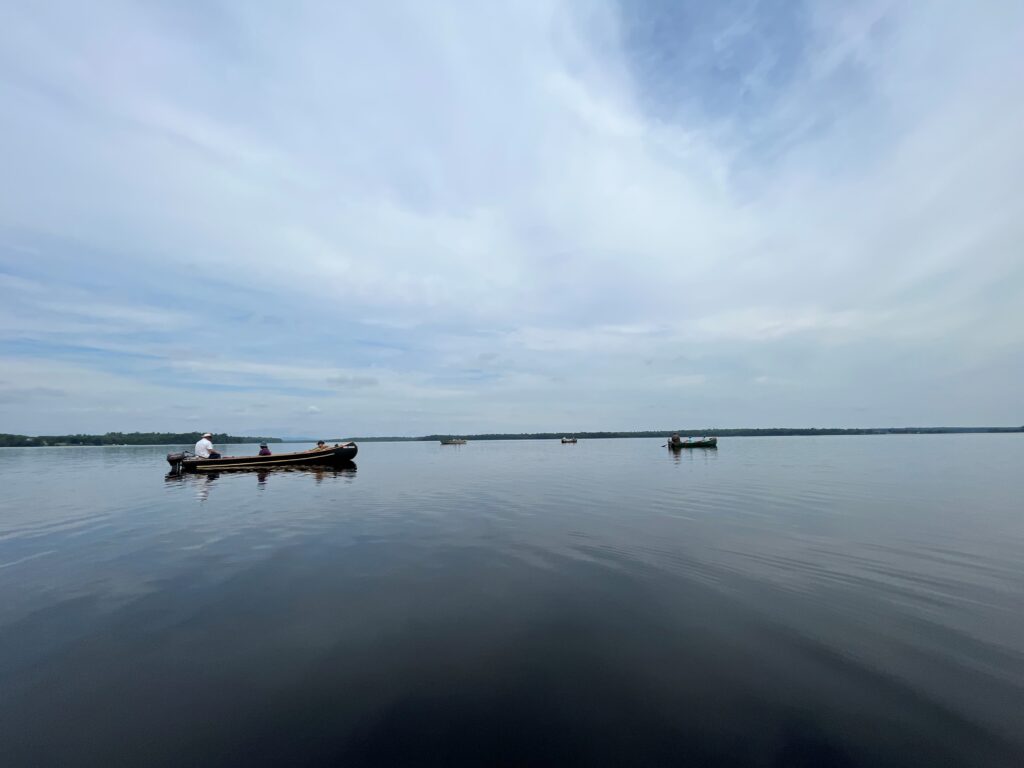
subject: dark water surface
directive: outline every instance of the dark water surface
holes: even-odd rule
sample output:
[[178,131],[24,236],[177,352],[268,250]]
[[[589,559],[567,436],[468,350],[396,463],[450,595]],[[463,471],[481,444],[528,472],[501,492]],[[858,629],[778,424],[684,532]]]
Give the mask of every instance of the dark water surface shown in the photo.
[[240,473],[164,480],[166,448],[0,449],[0,765],[489,765],[1024,766],[1024,435],[727,438],[718,450],[672,455],[653,440],[486,442],[451,448],[429,443],[363,444],[355,471]]

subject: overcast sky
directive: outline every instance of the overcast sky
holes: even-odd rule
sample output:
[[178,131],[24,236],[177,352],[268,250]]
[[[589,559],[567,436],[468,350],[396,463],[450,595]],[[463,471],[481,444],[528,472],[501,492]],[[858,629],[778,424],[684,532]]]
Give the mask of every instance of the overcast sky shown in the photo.
[[1021,2],[645,2],[123,3],[0,2],[0,433],[210,430],[273,435],[361,435],[771,426],[1020,425],[1024,420],[1024,8]]

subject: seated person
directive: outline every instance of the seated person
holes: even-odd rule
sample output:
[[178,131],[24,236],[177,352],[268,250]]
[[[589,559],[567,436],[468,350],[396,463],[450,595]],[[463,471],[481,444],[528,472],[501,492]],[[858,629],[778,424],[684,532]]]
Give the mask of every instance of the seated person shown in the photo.
[[263,442],[264,443],[260,443],[260,449],[258,455],[263,456],[273,455],[268,447],[267,443]]
[[319,440],[316,446],[313,450],[324,450],[329,449],[324,440]]
[[221,458],[221,454],[215,451],[212,443],[210,439],[213,435],[210,433],[204,433],[199,441],[196,443],[194,451],[195,455],[200,458],[212,458],[214,459]]

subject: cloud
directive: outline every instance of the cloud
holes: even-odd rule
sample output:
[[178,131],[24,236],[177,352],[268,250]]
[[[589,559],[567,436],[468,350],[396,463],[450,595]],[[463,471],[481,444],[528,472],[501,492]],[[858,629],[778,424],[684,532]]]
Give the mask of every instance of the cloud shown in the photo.
[[822,311],[811,306],[795,308],[765,308],[753,306],[747,308],[700,318],[695,327],[713,339],[764,340],[778,339],[794,334],[804,333],[831,334],[847,332],[853,333],[883,326],[888,318],[883,314],[873,315],[855,310],[837,311]]
[[352,388],[373,387],[378,386],[379,382],[377,378],[370,376],[355,376],[349,375],[347,376],[332,376],[327,379],[327,383],[333,387],[344,388]]
[[10,386],[0,381],[0,404],[21,404],[30,403],[34,401],[49,400],[66,397],[68,393],[64,390],[56,388],[43,386],[25,387]]
[[[665,382],[685,387],[694,419],[726,425],[1020,422],[1017,397],[1004,383],[1019,377],[1024,350],[1023,149],[1016,134],[1024,119],[1018,38],[1024,14],[1017,6],[940,8],[926,4],[502,4],[487,6],[401,4],[386,11],[309,2],[289,13],[241,5],[220,13],[168,3],[61,9],[12,5],[0,17],[0,92],[7,107],[0,135],[0,327],[0,359],[26,393],[60,380],[60,405],[0,403],[0,417],[28,432],[171,428],[182,415],[163,401],[229,420],[223,430],[298,433],[315,418],[332,418],[363,434],[546,429],[570,412],[586,428],[627,428],[679,423],[679,405]],[[802,381],[802,398],[766,382]]]

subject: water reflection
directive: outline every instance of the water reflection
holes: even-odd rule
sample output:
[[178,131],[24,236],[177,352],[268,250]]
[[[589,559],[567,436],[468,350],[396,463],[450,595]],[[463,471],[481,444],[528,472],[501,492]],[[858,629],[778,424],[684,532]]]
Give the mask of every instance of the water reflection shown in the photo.
[[189,485],[196,489],[196,496],[199,501],[206,501],[212,489],[222,476],[235,478],[251,474],[255,476],[257,488],[265,490],[274,476],[291,476],[304,475],[312,477],[317,485],[331,479],[340,479],[348,483],[354,482],[358,467],[353,461],[339,465],[292,467],[283,467],[242,472],[177,473],[171,472],[165,475],[165,483],[169,485]]
[[[967,766],[1024,766],[1024,681],[1020,496],[1024,493],[1024,442],[1015,436],[734,439],[717,452],[687,449],[663,463],[661,440],[594,440],[569,451],[556,441],[481,442],[457,455],[425,443],[370,444],[356,484],[354,468],[300,468],[172,477],[159,487],[167,449],[0,449],[0,740],[3,765],[219,765],[346,764]],[[39,451],[52,460],[40,483]]]
[[679,465],[684,462],[692,464],[699,460],[703,460],[704,464],[717,458],[717,447],[698,447],[678,450],[667,449],[667,451],[673,464]]

